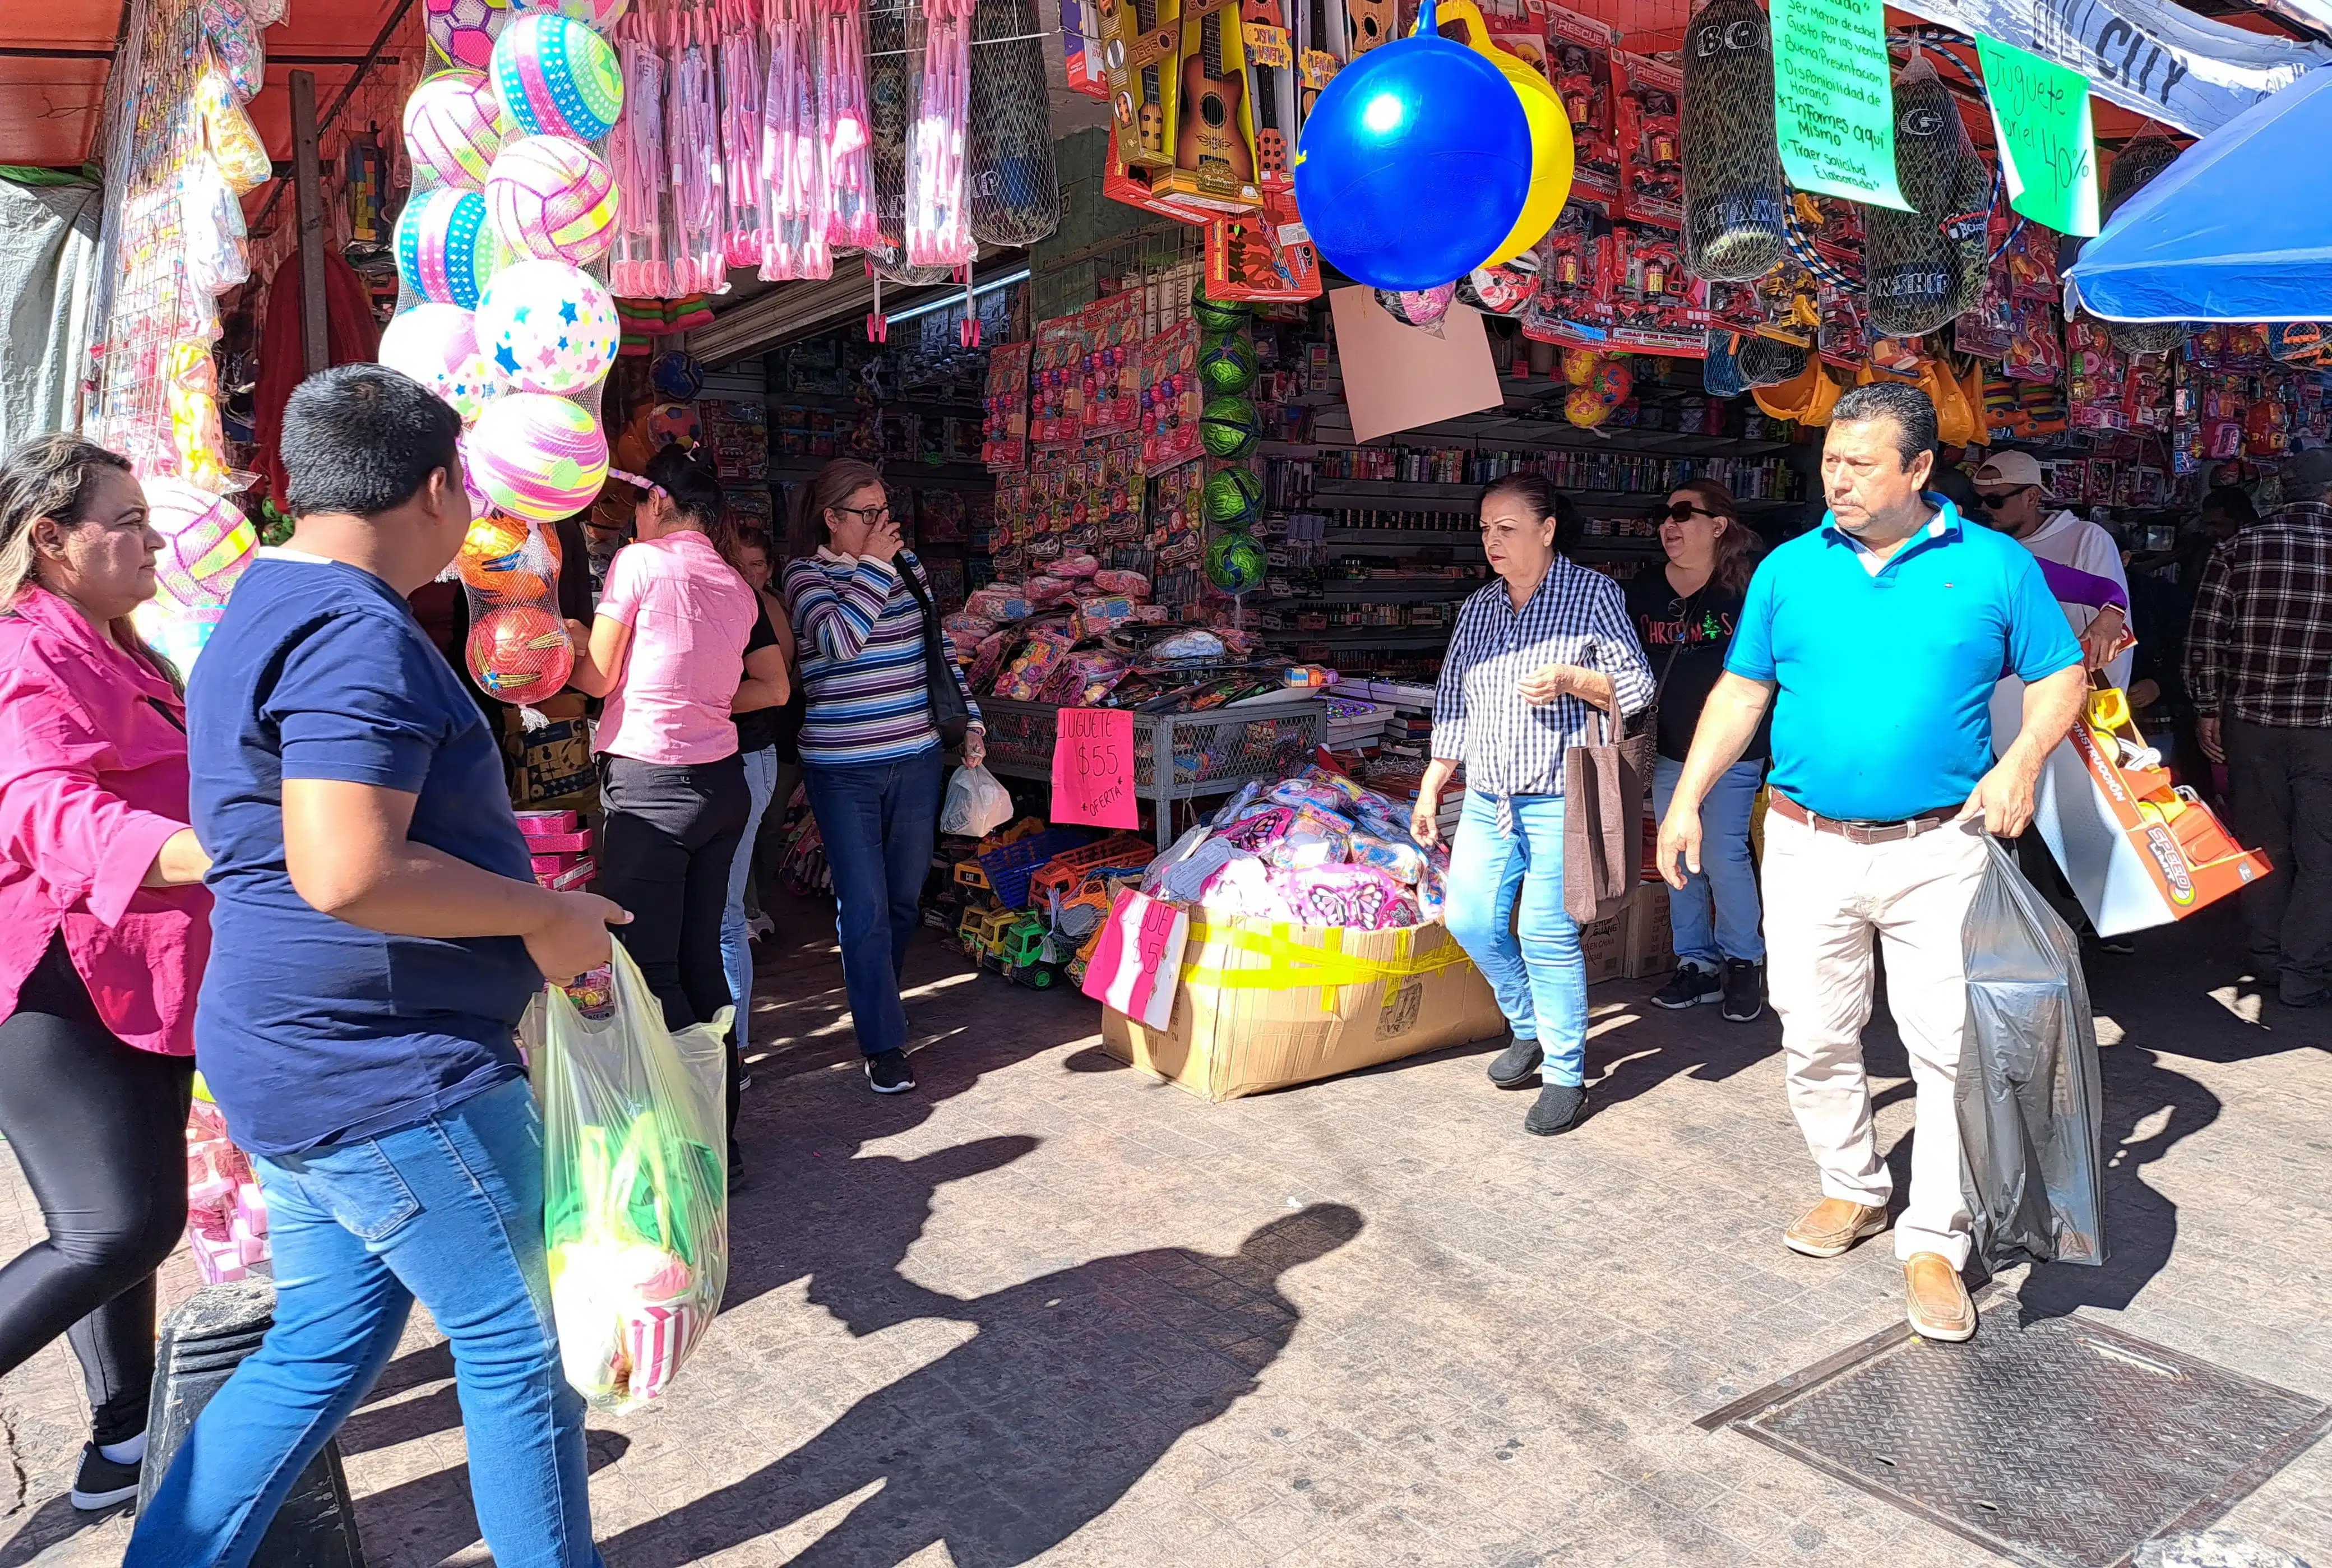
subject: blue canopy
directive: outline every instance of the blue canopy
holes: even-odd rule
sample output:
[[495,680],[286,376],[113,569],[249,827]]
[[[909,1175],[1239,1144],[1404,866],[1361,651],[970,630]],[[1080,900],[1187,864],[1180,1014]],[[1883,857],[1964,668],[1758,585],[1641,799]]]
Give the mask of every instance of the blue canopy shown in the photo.
[[2110,320],[2264,322],[2332,318],[2332,68],[2321,68],[2258,103],[2194,144],[2115,213],[2068,273],[2070,292],[2092,314]]

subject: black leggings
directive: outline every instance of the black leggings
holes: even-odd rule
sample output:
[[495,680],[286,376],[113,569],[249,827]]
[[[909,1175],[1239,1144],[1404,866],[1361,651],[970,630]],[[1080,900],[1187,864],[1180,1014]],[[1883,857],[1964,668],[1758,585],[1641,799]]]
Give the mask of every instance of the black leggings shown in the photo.
[[[597,891],[628,911],[634,919],[615,931],[662,1004],[667,1028],[677,1029],[710,1020],[734,1002],[723,965],[722,938],[729,880],[750,808],[750,792],[739,756],[703,765],[654,764],[609,754],[603,759],[605,818],[599,840]],[[729,1045],[727,1115],[731,1134],[737,1116],[740,1063],[732,1031]]]
[[194,1062],[129,1047],[104,1028],[58,936],[22,989],[16,1012],[0,1024],[0,1126],[41,1206],[50,1235],[0,1268],[0,1374],[13,1370],[63,1333],[82,1365],[97,1443],[121,1443],[145,1429],[154,1362],[157,1268],[175,1248],[187,1219],[185,1133],[190,1101]]

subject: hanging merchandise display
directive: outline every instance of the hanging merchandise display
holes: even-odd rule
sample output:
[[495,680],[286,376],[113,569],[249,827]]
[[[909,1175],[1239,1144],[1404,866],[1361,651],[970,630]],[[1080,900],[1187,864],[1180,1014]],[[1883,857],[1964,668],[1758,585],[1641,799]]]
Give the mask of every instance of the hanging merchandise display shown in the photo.
[[866,250],[880,243],[874,169],[874,137],[866,34],[857,0],[818,0],[821,21],[817,43],[817,94],[820,166],[825,172],[828,241],[833,247]]
[[1682,67],[1681,172],[1685,260],[1692,273],[1711,281],[1747,282],[1765,275],[1780,263],[1785,252],[1787,196],[1778,151],[1774,114],[1774,71],[1771,33],[1760,0],[1716,0],[1695,17],[1687,33]]
[[1874,206],[1866,211],[1866,282],[1870,325],[1880,333],[1912,337],[1935,330],[1973,306],[1983,285],[1991,173],[1976,154],[1954,100],[1930,61],[1922,55],[1902,71],[1895,85],[1896,162],[1900,188],[1912,211]]
[[970,94],[970,38],[974,0],[920,0],[920,28],[911,16],[911,57],[919,61],[914,111],[908,151],[908,193],[905,220],[905,260],[911,267],[953,268],[970,263],[978,252],[970,226],[967,150]]
[[724,175],[724,259],[729,268],[756,267],[763,259],[768,226],[765,169],[761,154],[768,62],[759,26],[760,7],[747,0],[723,0],[716,11],[721,155]]
[[688,292],[673,287],[669,262],[674,222],[663,124],[665,66],[647,18],[634,12],[616,24],[618,62],[631,113],[622,116],[607,139],[607,154],[617,185],[616,230],[609,266],[609,281],[613,293],[626,299],[668,299]]
[[664,14],[662,21],[666,56],[664,140],[675,222],[671,248],[669,293],[717,292],[726,288],[726,201],[721,148],[717,77],[710,12],[692,8]]
[[832,276],[827,172],[821,144],[817,47],[824,8],[817,0],[775,0],[770,14],[768,68],[764,84],[759,162],[767,181],[768,230],[762,244],[760,274],[766,282]]
[[969,227],[977,241],[997,246],[1028,246],[1051,235],[1060,225],[1061,208],[1039,24],[1030,0],[976,0],[971,25],[968,160],[970,192]]

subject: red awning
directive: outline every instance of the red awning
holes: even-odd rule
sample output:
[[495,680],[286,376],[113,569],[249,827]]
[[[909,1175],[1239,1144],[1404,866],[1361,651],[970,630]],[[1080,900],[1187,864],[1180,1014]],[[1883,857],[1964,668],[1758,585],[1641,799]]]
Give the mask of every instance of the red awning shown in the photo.
[[[127,0],[9,0],[0,15],[0,163],[77,167],[99,151],[107,78],[116,41],[128,15]],[[287,21],[263,34],[268,62],[264,90],[248,107],[272,156],[282,162],[292,158],[288,79],[293,69],[314,73],[320,109],[347,84],[401,0],[293,0]]]

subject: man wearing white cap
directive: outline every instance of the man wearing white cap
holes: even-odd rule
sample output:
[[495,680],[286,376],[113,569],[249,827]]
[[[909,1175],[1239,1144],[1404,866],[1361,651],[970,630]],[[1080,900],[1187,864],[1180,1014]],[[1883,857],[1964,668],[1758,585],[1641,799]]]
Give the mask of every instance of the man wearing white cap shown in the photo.
[[[2091,668],[2104,667],[2112,684],[2126,690],[2133,655],[2127,648],[2117,650],[2127,624],[2127,581],[2118,546],[2104,529],[2065,510],[2048,511],[2043,473],[2037,460],[2028,453],[2006,449],[1989,457],[1973,476],[1979,493],[1990,511],[1992,525],[2021,541],[2039,559],[2113,586],[2116,594],[2085,593],[2080,599],[2067,598],[2063,573],[2048,574]],[[2011,708],[2008,733],[2015,732],[2016,711]],[[2101,606],[2089,601],[2103,596],[2119,599]]]

